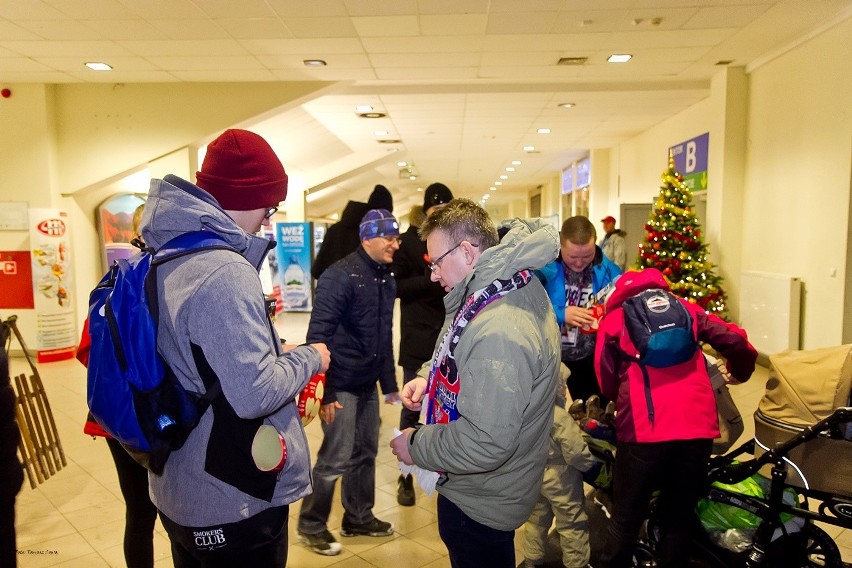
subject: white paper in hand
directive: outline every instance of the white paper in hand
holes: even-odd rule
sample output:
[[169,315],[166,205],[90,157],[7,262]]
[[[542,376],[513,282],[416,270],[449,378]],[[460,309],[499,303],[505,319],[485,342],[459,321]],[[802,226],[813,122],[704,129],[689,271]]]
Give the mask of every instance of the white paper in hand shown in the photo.
[[[421,489],[430,497],[435,493],[437,482],[440,476],[437,472],[427,470],[415,465],[408,465],[398,460],[398,465],[400,470],[403,475],[413,474]],[[394,438],[402,434],[398,429],[394,428]]]

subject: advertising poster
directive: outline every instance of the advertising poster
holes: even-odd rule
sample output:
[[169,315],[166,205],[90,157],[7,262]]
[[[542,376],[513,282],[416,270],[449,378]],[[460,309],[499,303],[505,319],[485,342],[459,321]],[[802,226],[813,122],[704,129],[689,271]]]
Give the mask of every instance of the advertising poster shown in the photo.
[[73,278],[70,251],[69,218],[67,212],[51,208],[29,210],[32,284],[37,328],[37,359],[41,363],[73,358],[77,341],[73,300],[71,294]]
[[276,222],[274,226],[274,237],[277,243],[275,261],[275,265],[271,266],[274,295],[276,295],[283,311],[298,312],[304,312],[312,310],[312,282],[310,272],[312,253],[311,224],[307,222]]
[[112,196],[99,205],[97,209],[98,228],[102,246],[103,273],[107,271],[116,260],[129,258],[139,250],[131,244],[131,240],[136,237],[136,233],[133,229],[133,216],[137,208],[145,203],[145,199],[130,193]]

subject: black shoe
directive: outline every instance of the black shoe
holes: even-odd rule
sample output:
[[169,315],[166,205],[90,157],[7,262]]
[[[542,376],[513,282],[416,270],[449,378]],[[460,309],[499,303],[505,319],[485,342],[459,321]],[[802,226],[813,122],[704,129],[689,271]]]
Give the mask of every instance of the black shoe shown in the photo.
[[402,506],[411,506],[415,505],[415,494],[413,484],[413,478],[411,474],[404,476],[400,475],[398,481],[398,490],[397,501]]
[[341,550],[341,546],[327,530],[317,534],[307,534],[297,531],[301,542],[312,551],[318,554],[328,556],[334,556],[339,554]]
[[375,518],[367,523],[357,525],[348,523],[344,520],[340,530],[340,535],[344,537],[360,536],[383,537],[392,535],[394,531],[392,523],[382,521]]

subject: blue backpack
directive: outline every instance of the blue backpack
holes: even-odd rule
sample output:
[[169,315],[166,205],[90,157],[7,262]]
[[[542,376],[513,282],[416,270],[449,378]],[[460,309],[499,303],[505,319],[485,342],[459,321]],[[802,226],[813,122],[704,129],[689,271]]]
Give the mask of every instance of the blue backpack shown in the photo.
[[88,363],[87,398],[89,410],[97,422],[120,443],[135,460],[156,474],[160,474],[170,452],[180,448],[212,401],[221,391],[221,386],[214,374],[203,396],[188,392],[180,384],[172,371],[157,351],[158,300],[156,268],[172,260],[204,250],[221,249],[232,250],[221,237],[211,232],[190,232],[174,238],[155,253],[146,248],[130,258],[116,261],[89,296],[89,331],[91,346]]
[[676,297],[665,289],[649,289],[641,292],[623,302],[624,323],[631,341],[640,354],[630,359],[640,365],[643,373],[645,393],[650,423],[654,423],[654,410],[651,395],[651,387],[647,367],[662,368],[684,363],[692,358],[699,347],[693,331],[691,315]]

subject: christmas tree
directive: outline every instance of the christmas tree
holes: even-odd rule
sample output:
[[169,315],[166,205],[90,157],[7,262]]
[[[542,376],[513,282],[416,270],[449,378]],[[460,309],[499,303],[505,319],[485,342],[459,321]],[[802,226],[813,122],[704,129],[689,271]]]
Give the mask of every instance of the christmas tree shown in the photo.
[[707,245],[702,242],[700,227],[694,211],[691,191],[683,182],[681,174],[675,170],[674,158],[670,151],[667,169],[661,175],[663,184],[648,221],[645,225],[646,239],[639,247],[639,254],[635,266],[639,268],[655,268],[661,271],[669,282],[673,293],[701,306],[706,311],[721,316],[726,304],[726,297],[721,285],[721,278],[713,273],[713,264],[707,260]]

